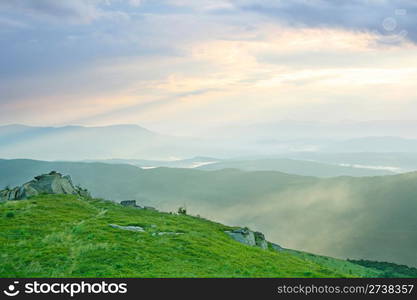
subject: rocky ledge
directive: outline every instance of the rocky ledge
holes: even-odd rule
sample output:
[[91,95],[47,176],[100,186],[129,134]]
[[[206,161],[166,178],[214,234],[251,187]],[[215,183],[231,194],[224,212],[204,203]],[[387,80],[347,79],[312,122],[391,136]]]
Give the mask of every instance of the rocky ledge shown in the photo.
[[70,176],[65,176],[55,171],[53,171],[48,174],[44,174],[36,177],[32,180],[26,183],[19,187],[11,188],[13,189],[7,188],[0,191],[0,201],[20,200],[25,199],[29,197],[38,195],[43,194],[69,194],[78,195],[84,197],[91,197],[88,191],[79,187],[73,185],[72,181]]

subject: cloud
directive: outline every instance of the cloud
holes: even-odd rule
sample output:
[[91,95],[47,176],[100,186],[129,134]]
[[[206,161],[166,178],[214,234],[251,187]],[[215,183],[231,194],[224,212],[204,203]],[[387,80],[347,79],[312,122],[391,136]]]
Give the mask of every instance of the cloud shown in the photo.
[[290,1],[276,0],[254,1],[238,0],[234,2],[235,8],[244,11],[258,14],[280,23],[292,26],[343,28],[353,30],[362,30],[376,32],[384,36],[401,36],[405,35],[413,41],[417,41],[417,2],[410,0],[374,1],[364,0],[343,1],[325,0],[312,1],[306,0],[294,0]]
[[130,5],[135,6],[140,6],[142,4],[143,0],[130,0],[128,1]]
[[200,11],[209,11],[226,10],[230,10],[234,8],[232,1],[224,0],[198,0],[200,1],[192,0],[166,0],[166,3],[170,5],[182,7],[188,7],[195,10]]
[[0,16],[0,32],[8,31],[13,30],[23,29],[27,29],[31,26],[28,26],[26,23],[18,21],[8,18],[4,18]]
[[[0,11],[3,10],[7,12],[27,15],[35,18],[42,19],[46,18],[51,20],[60,21],[66,21],[77,24],[87,24],[102,17],[119,16],[122,14],[127,15],[127,14],[115,8],[123,4],[123,1],[119,0],[74,0],[68,1],[46,0],[15,0],[13,1],[4,1],[0,2]],[[138,7],[142,4],[143,0],[130,0],[126,2],[131,6]]]
[[100,10],[96,7],[101,1],[79,0],[64,1],[48,0],[16,0],[12,1],[4,1],[0,2],[0,9],[3,9],[12,12],[22,13],[34,17],[47,17],[55,19],[66,20],[73,22],[88,23],[100,16]]

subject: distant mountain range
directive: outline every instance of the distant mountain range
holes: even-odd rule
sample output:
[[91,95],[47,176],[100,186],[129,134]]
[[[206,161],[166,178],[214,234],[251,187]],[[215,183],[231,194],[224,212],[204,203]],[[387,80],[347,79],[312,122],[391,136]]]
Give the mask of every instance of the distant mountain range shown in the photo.
[[417,208],[417,172],[391,176],[363,177],[341,177],[325,179],[287,174],[274,171],[243,171],[232,169],[209,171],[194,169],[160,168],[145,170],[129,165],[94,163],[48,162],[25,160],[0,160],[0,186],[14,186],[26,182],[34,176],[54,170],[71,175],[75,183],[89,189],[94,196],[117,201],[135,199],[141,204],[159,207],[164,210],[172,211],[183,205],[192,213],[231,225],[247,226],[263,232],[269,236],[271,241],[280,243],[285,247],[343,258],[389,261],[417,266],[415,255],[417,219],[415,215]]
[[301,138],[296,135],[291,136],[290,131],[286,131],[287,137],[283,137],[280,132],[284,132],[286,127],[280,129],[273,132],[260,133],[257,128],[249,129],[245,133],[226,138],[220,135],[216,137],[180,137],[164,135],[150,131],[137,125],[118,125],[99,127],[67,126],[61,127],[33,127],[21,125],[0,126],[0,158],[25,158],[45,160],[65,160],[70,161],[93,160],[123,159],[136,160],[140,159],[153,160],[165,160],[199,156],[210,157],[233,158],[241,156],[259,155],[263,156],[301,152],[321,152],[325,153],[344,152],[376,152],[380,153],[397,152],[417,153],[417,139],[407,139],[399,137],[372,136],[352,139],[345,139],[328,137],[324,138],[312,129],[311,134],[308,138]]
[[196,139],[165,136],[155,133],[136,125],[119,125],[99,127],[68,126],[62,127],[34,127],[19,125],[0,126],[0,158],[27,158],[47,160],[74,160],[95,159],[99,158],[104,159],[116,157],[121,158],[137,158],[141,157],[152,158],[168,158],[172,156],[185,156],[191,152],[198,151],[197,146],[198,142]]

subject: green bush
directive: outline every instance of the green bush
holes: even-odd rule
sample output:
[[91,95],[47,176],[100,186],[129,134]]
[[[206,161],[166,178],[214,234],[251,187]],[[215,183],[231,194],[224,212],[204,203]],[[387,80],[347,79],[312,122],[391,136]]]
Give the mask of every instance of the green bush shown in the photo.
[[13,218],[15,216],[14,212],[7,212],[6,214],[6,218]]
[[179,207],[178,212],[178,214],[183,215],[187,215],[187,211],[185,207]]

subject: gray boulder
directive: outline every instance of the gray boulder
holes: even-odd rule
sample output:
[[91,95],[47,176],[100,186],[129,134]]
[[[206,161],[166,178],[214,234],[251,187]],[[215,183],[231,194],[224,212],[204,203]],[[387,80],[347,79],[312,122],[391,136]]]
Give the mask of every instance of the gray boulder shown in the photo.
[[125,201],[121,201],[120,204],[123,206],[131,207],[135,207],[137,206],[136,201],[137,200],[123,200]]
[[226,231],[226,232],[230,237],[239,242],[250,246],[254,246],[258,247],[262,249],[268,249],[268,243],[265,239],[265,237],[263,233],[259,232],[254,232],[250,230],[247,228],[241,228],[230,231]]
[[137,200],[125,200],[120,202],[121,205],[127,207],[131,207],[139,209],[143,209],[143,207],[137,204],[136,201]]
[[251,246],[255,246],[256,244],[254,232],[246,228],[241,228],[231,231],[226,231],[226,232],[230,237],[238,242]]
[[62,176],[62,174],[53,171],[48,174],[44,174],[39,176],[36,176],[33,180],[26,183],[19,187],[16,187],[12,189],[7,188],[7,189],[0,191],[0,201],[19,200],[26,199],[31,196],[34,196],[42,194],[69,194],[78,195],[84,197],[91,197],[88,191],[79,187],[74,186],[70,177],[71,176]]

